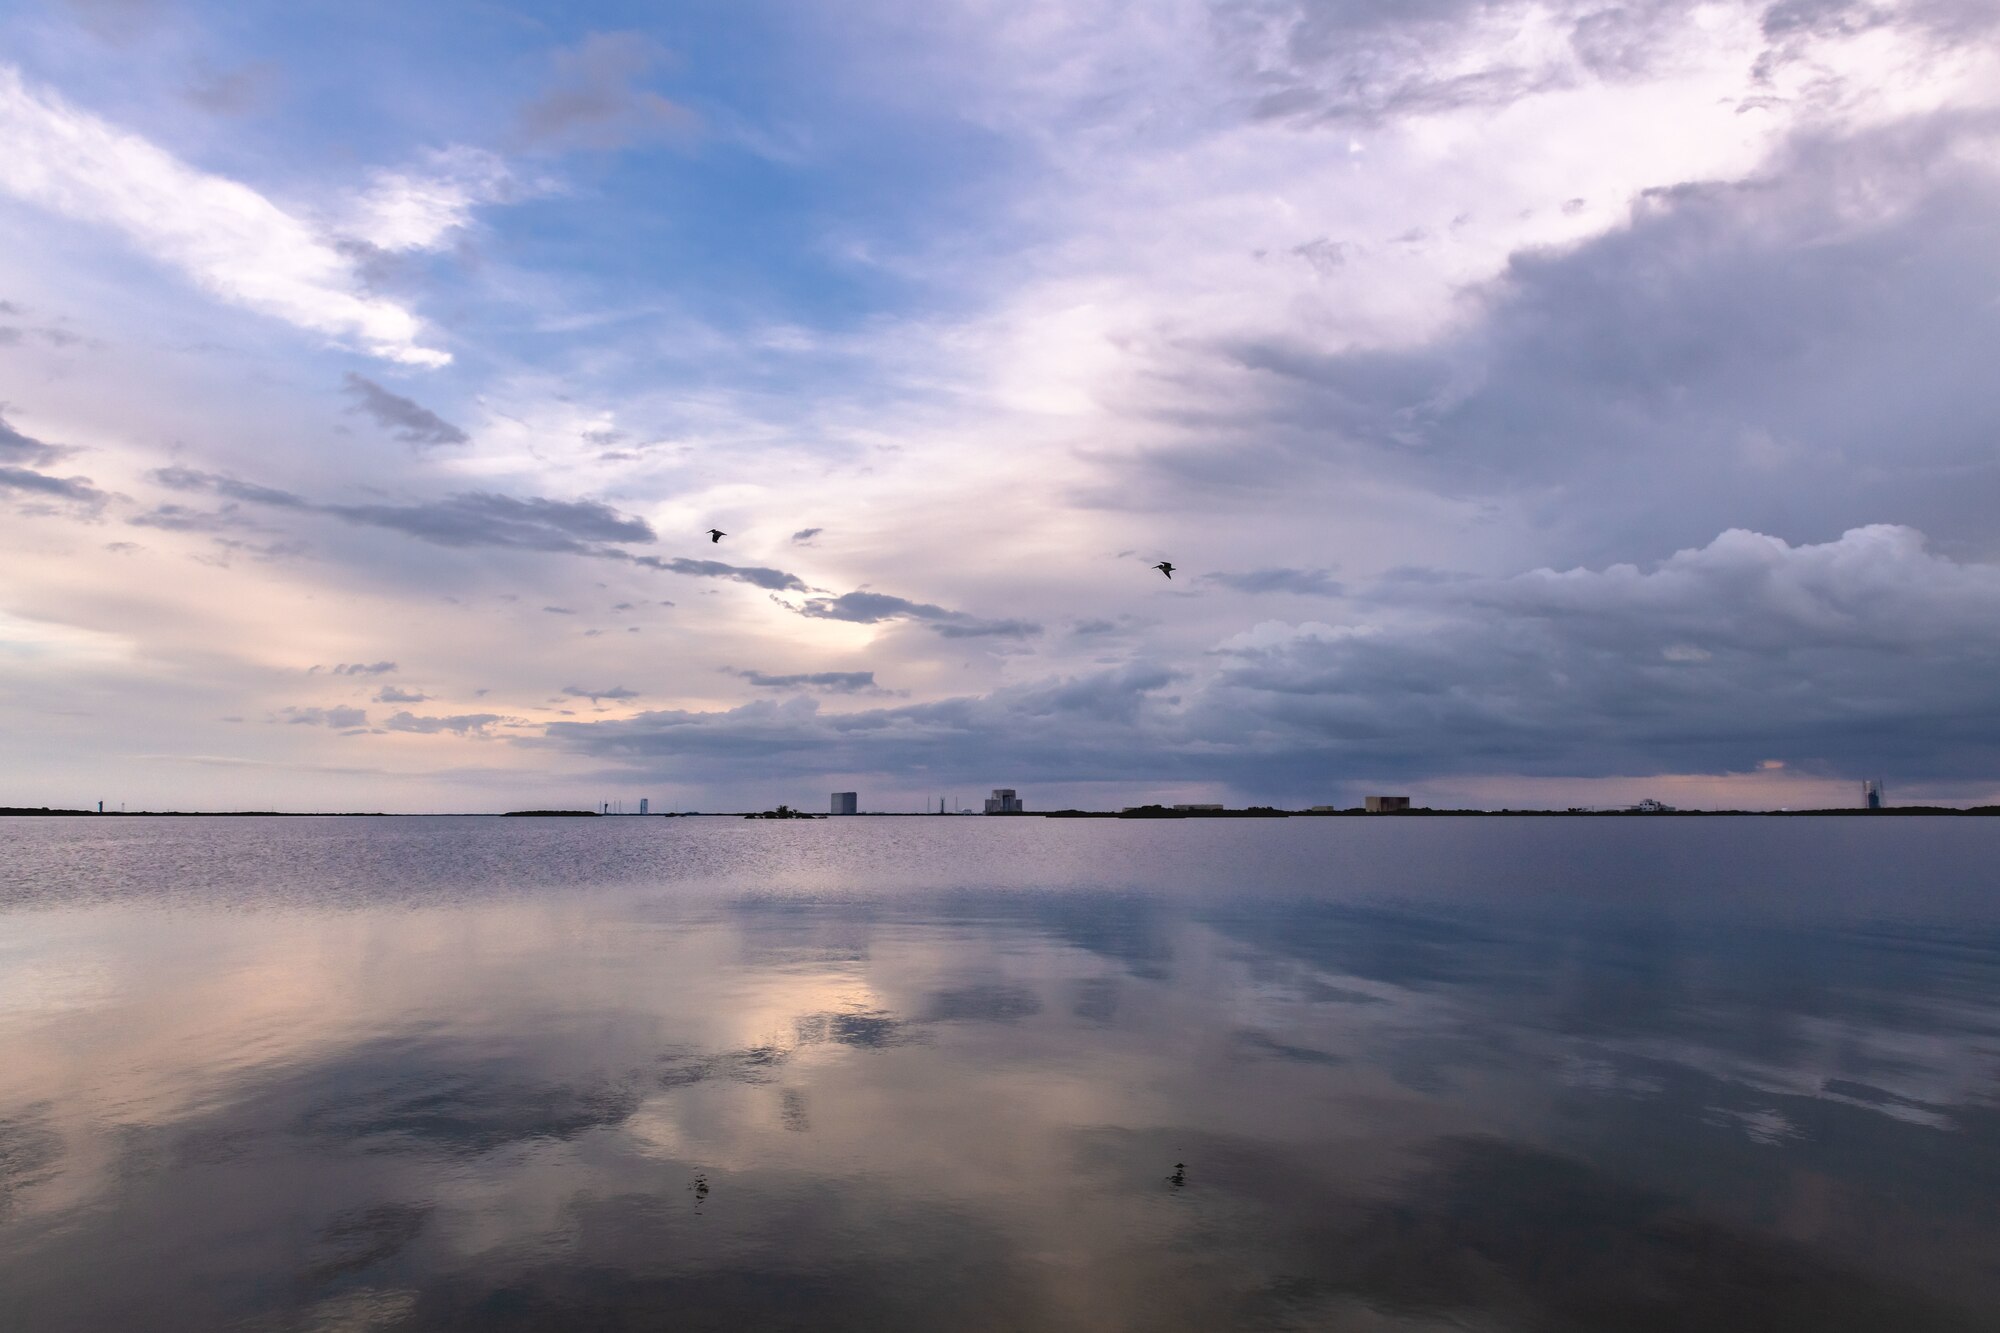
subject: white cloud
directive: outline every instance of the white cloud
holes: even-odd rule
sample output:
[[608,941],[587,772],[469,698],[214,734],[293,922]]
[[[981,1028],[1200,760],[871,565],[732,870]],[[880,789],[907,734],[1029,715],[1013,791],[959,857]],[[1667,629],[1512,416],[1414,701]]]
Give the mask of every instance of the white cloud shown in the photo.
[[[0,138],[8,147],[0,157],[0,190],[62,215],[117,230],[151,257],[177,268],[214,296],[340,341],[355,342],[373,355],[412,365],[437,366],[450,362],[449,354],[423,344],[423,326],[415,315],[395,302],[361,293],[353,262],[313,228],[242,183],[197,170],[152,143],[25,85],[16,69],[0,65]],[[402,235],[416,234],[415,224],[405,224]]]
[[372,186],[343,221],[341,231],[378,249],[392,252],[427,251],[441,249],[455,232],[469,225],[475,207],[548,190],[548,182],[520,182],[502,158],[478,148],[456,146],[427,154],[419,168],[377,173]]

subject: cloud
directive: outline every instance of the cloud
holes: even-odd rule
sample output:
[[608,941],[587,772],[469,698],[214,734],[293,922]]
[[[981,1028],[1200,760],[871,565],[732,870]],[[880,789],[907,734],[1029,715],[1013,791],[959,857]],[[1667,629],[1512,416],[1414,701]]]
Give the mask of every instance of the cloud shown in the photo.
[[1020,619],[986,620],[931,604],[919,603],[891,595],[862,591],[855,591],[835,597],[812,598],[799,608],[799,613],[808,617],[867,624],[899,619],[908,619],[920,622],[944,637],[959,638],[995,636],[1026,637],[1040,634],[1043,628],[1038,624]]
[[712,560],[639,556],[630,558],[634,564],[693,577],[721,578],[745,583],[772,591],[812,591],[798,576],[787,572],[763,567],[743,567]]
[[418,716],[405,711],[399,711],[388,718],[382,725],[387,731],[422,734],[435,734],[448,732],[462,736],[485,737],[490,727],[505,720],[502,715],[484,713],[441,716]]
[[434,544],[456,547],[488,546],[606,555],[598,543],[616,541],[653,541],[655,533],[642,519],[622,514],[596,501],[560,501],[537,497],[524,499],[484,492],[472,492],[422,504],[320,505],[320,510],[352,522],[390,529]]
[[656,534],[643,519],[623,514],[597,501],[564,501],[537,497],[521,498],[485,492],[468,492],[428,502],[351,504],[313,502],[292,493],[190,468],[172,467],[153,472],[155,480],[176,490],[205,492],[277,507],[320,513],[361,525],[383,528],[438,545],[450,547],[504,547],[631,560],[667,567],[650,558],[635,558],[602,542],[652,542]]
[[389,391],[373,381],[350,371],[345,377],[344,391],[356,399],[356,406],[350,410],[363,412],[392,433],[397,440],[414,445],[459,445],[469,443],[470,437],[463,431],[412,400]]
[[232,499],[281,508],[308,509],[313,508],[310,502],[292,493],[221,475],[175,465],[155,470],[150,474],[156,482],[176,491],[208,493]]
[[26,86],[16,69],[0,64],[0,136],[9,146],[0,159],[0,189],[60,215],[115,230],[152,258],[178,270],[215,297],[330,338],[354,342],[371,355],[415,366],[440,366],[450,361],[449,354],[424,344],[422,323],[403,305],[361,293],[352,261],[305,223],[242,183],[197,171],[146,140]]
[[752,670],[722,668],[726,673],[736,676],[759,688],[784,689],[812,689],[835,693],[880,693],[872,671],[840,672],[836,671],[775,675]]
[[1501,278],[1465,295],[1467,318],[1439,338],[1403,349],[1324,350],[1287,336],[1216,340],[1177,369],[1208,403],[1203,435],[1153,449],[1139,467],[1121,467],[1116,493],[1167,500],[1194,484],[1256,504],[1357,475],[1434,497],[1502,502],[1562,559],[1605,561],[1637,549],[1683,546],[1731,526],[1836,532],[1890,516],[1946,540],[1987,548],[2000,488],[1989,442],[2000,435],[2000,393],[1970,348],[2000,341],[2000,308],[1983,294],[2000,284],[2000,253],[1989,242],[2000,186],[1980,160],[2000,150],[2000,126],[1992,117],[1951,115],[1833,140],[1808,134],[1743,183],[1690,183],[1641,196],[1624,225],[1579,244],[1516,253]]
[[574,685],[564,686],[562,692],[565,696],[588,699],[594,704],[604,700],[621,701],[639,698],[639,692],[623,687],[614,687],[602,689],[590,689]]
[[76,452],[73,447],[53,445],[27,435],[14,428],[0,413],[0,465],[16,465],[28,467],[41,467],[50,465]]
[[81,476],[60,478],[18,467],[0,466],[0,492],[9,492],[33,504],[64,502],[92,515],[99,512],[111,497],[93,486],[90,478]]
[[1253,593],[1279,592],[1307,596],[1339,597],[1345,593],[1344,585],[1333,579],[1331,569],[1301,569],[1277,567],[1238,572],[1215,572],[1203,576],[1203,581],[1213,582],[1240,592]]
[[638,84],[641,79],[667,60],[667,52],[648,37],[634,32],[592,33],[576,46],[552,53],[555,76],[548,90],[522,108],[519,119],[519,133],[530,146],[547,149],[609,150],[686,135],[697,125],[693,112]]
[[397,663],[390,661],[380,661],[372,663],[342,663],[328,669],[330,674],[340,676],[378,675],[392,673],[398,670]]
[[813,539],[822,533],[825,529],[817,527],[812,527],[799,530],[792,535],[790,540],[793,544],[808,545],[812,543]]
[[1002,688],[987,696],[846,713],[822,713],[815,699],[802,695],[779,701],[761,700],[722,712],[655,711],[613,721],[550,724],[547,737],[558,746],[656,774],[698,764],[707,779],[768,772],[774,760],[799,773],[924,771],[940,779],[964,782],[1006,775],[1086,774],[1110,769],[1156,776],[1184,769],[1183,762],[1162,758],[1157,746],[1132,747],[1154,724],[1143,715],[1162,705],[1153,696],[1178,678],[1175,672],[1144,666]]
[[1733,530],[1643,570],[1628,564],[1396,589],[1396,616],[1368,627],[1270,622],[1220,643],[1212,671],[1198,678],[1157,667],[1129,666],[1005,687],[983,696],[828,715],[805,696],[712,713],[652,712],[616,721],[551,725],[551,742],[650,774],[754,772],[778,760],[800,773],[929,772],[944,780],[1215,782],[1251,796],[1300,803],[1361,780],[1408,781],[1450,773],[1579,776],[1756,772],[1775,757],[1795,771],[1856,777],[1886,771],[1937,778],[1985,778],[1999,763],[2000,681],[2000,565],[1954,561],[1929,551],[1920,533],[1884,524],[1850,531],[1835,541],[1794,546],[1771,536]]
[[521,182],[502,159],[489,152],[463,145],[428,153],[416,169],[377,172],[371,186],[339,224],[344,235],[371,250],[386,253],[435,251],[444,247],[455,234],[471,223],[474,210],[480,205],[515,201],[553,188],[545,182]]
[[1913,529],[1880,524],[1849,531],[1836,541],[1796,546],[1749,531],[1726,531],[1704,547],[1681,550],[1648,572],[1627,564],[1436,586],[1411,621],[1366,631],[1307,626],[1266,626],[1223,647],[1231,660],[1189,719],[1202,735],[1253,732],[1286,737],[1293,762],[1409,776],[1441,772],[1506,772],[1569,775],[1748,772],[1770,757],[1852,776],[1886,768],[1960,776],[1989,772],[2000,755],[2000,731],[1964,722],[1987,714],[2000,692],[2000,566],[1957,562],[1932,554]]
[[373,697],[375,702],[389,704],[407,704],[427,702],[431,697],[419,691],[406,690],[394,685],[383,685]]
[[163,530],[214,534],[229,531],[257,528],[261,526],[240,511],[236,504],[228,504],[215,511],[199,510],[175,503],[162,503],[127,519],[129,525]]
[[286,721],[291,724],[323,726],[342,730],[362,727],[367,724],[367,715],[364,709],[343,706],[323,707],[288,707],[282,710]]
[[241,116],[257,109],[269,100],[277,78],[276,67],[268,62],[256,62],[229,71],[204,70],[185,87],[182,94],[190,104],[217,116]]

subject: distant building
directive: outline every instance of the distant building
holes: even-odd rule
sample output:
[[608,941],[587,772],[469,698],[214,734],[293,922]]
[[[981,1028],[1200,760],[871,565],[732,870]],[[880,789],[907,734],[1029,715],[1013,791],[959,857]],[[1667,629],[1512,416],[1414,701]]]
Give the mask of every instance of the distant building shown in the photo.
[[649,798],[641,798],[639,801],[638,811],[639,815],[644,816],[649,815]]
[[858,793],[851,791],[846,792],[833,792],[831,798],[831,815],[856,815],[858,811]]
[[1380,813],[1406,811],[1410,809],[1410,798],[1406,796],[1376,795],[1365,796],[1364,806],[1368,813]]
[[1676,808],[1652,798],[1645,798],[1630,808],[1631,812],[1640,813],[1661,813],[1674,812]]
[[1872,810],[1883,809],[1884,799],[1883,783],[1878,778],[1864,781],[1864,800],[1865,808]]
[[1177,811],[1199,812],[1214,811],[1221,811],[1225,809],[1224,804],[1176,804],[1172,808]]
[[992,796],[985,801],[983,811],[987,814],[1018,813],[1023,812],[1024,808],[1018,797],[1016,789],[993,789]]

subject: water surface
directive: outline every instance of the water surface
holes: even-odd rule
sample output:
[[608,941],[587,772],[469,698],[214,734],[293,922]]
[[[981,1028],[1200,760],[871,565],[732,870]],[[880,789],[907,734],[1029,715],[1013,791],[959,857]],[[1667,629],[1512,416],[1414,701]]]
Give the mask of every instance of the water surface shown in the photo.
[[1143,823],[935,818],[830,820],[104,819],[0,821],[0,1327],[15,1329],[897,1328],[1507,1330],[1989,1329],[2000,1326],[2000,823],[1970,820],[1319,820]]

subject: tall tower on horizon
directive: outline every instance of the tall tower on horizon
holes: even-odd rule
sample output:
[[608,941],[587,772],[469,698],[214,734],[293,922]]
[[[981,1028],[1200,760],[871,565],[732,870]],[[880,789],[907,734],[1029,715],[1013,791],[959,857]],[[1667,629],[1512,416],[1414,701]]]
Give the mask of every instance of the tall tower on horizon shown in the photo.
[[1884,800],[1883,782],[1879,779],[1864,780],[1864,800],[1865,808],[1872,810],[1878,810],[1883,808]]

